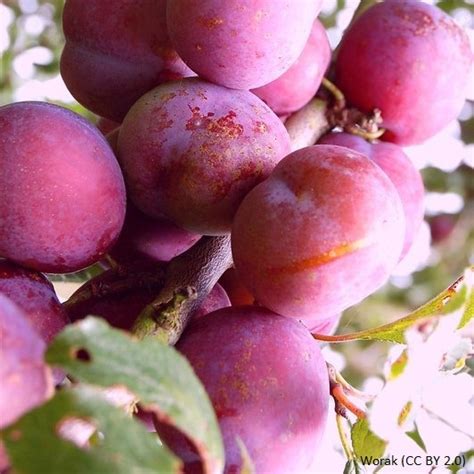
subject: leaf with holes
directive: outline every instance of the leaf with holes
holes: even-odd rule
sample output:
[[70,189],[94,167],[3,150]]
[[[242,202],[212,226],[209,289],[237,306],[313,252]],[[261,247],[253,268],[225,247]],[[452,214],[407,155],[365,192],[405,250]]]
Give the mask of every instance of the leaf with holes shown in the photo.
[[206,472],[221,472],[224,466],[224,454],[222,440],[216,417],[210,401],[203,387],[186,359],[173,348],[151,338],[140,341],[134,339],[124,332],[111,328],[104,320],[97,318],[89,317],[67,328],[51,343],[46,355],[47,362],[61,367],[77,381],[104,387],[118,386],[125,387],[132,392],[145,410],[153,412],[161,422],[169,424],[183,432],[193,443],[203,462]]
[[87,386],[82,386],[59,391],[50,401],[26,414],[16,422],[1,432],[14,471],[26,474],[46,473],[50,474],[99,473],[104,474],[157,473],[181,473],[181,462],[166,448],[153,439],[143,426],[121,410],[109,404],[103,396],[103,392]]

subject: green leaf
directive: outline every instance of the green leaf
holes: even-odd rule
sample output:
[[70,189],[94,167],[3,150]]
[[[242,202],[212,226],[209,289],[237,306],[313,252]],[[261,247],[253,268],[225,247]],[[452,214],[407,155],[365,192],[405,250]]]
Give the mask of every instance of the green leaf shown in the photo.
[[365,457],[374,459],[383,457],[387,444],[384,440],[381,439],[370,430],[368,421],[365,419],[360,419],[352,426],[351,433],[351,437],[353,450],[358,459],[365,458]]
[[466,285],[467,287],[466,293],[467,292],[465,305],[461,320],[458,326],[458,330],[464,327],[474,318],[474,285],[471,284],[470,287]]
[[470,463],[473,458],[474,460],[474,449],[470,449],[470,450],[460,453],[460,454],[463,458],[464,461],[461,466],[458,466],[454,464],[447,466],[447,469],[451,472],[455,474],[462,470],[464,471],[462,472],[466,472],[469,474],[469,472],[464,470],[465,465]]
[[[31,474],[45,473],[52,474],[81,474],[85,473],[116,474],[176,473],[181,472],[181,462],[165,447],[159,444],[142,425],[119,409],[106,402],[100,391],[91,387],[84,386],[60,391],[50,400],[40,407],[29,412],[16,422],[1,432],[10,460],[16,473]],[[97,434],[87,441],[95,429]],[[78,438],[84,438],[81,443]]]
[[211,403],[206,392],[186,359],[173,348],[151,338],[139,342],[126,333],[112,328],[103,320],[99,318],[89,317],[66,328],[51,344],[46,355],[47,363],[59,366],[72,376],[75,380],[103,387],[124,386],[135,395],[145,410],[154,412],[160,421],[172,425],[184,433],[195,446],[208,472],[222,471],[224,464],[224,451],[218,423]]
[[419,431],[418,427],[415,422],[414,428],[412,431],[406,432],[406,435],[411,439],[425,452],[427,452],[425,443],[424,442]]
[[474,266],[466,269],[465,275],[456,280],[452,285],[434,298],[408,315],[391,323],[374,328],[348,334],[331,336],[318,334],[312,334],[315,339],[327,342],[336,343],[360,340],[374,340],[387,341],[397,343],[406,343],[405,338],[405,331],[412,326],[422,320],[435,316],[443,316],[465,305],[463,318],[460,324],[467,324],[474,316],[474,303],[472,300],[472,283],[474,272]]
[[453,295],[441,310],[441,314],[450,314],[460,309],[465,305],[467,292],[467,286],[463,283],[458,292]]
[[474,13],[474,5],[472,5],[466,2],[466,0],[440,0],[437,4],[438,7],[444,10],[448,13],[450,13],[457,8],[467,9],[468,10],[473,13]]
[[357,460],[353,459],[352,460],[348,460],[346,464],[344,469],[343,474],[363,474],[365,473],[365,469],[363,467]]

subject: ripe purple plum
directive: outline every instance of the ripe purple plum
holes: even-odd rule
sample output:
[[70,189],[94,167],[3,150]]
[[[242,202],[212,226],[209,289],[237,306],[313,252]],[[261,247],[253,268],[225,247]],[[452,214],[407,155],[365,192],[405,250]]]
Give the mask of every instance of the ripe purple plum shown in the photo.
[[121,122],[128,110],[138,98],[160,83],[194,74],[181,60],[171,45],[168,37],[166,23],[166,0],[88,0],[86,9],[82,0],[67,0],[63,12],[63,26],[66,42],[61,59],[61,74],[72,95],[85,107],[97,114],[117,122]]
[[439,8],[416,0],[396,0],[377,4],[365,11],[344,35],[336,62],[336,82],[350,103],[368,113],[377,108],[382,111],[383,125],[387,130],[382,139],[402,145],[417,144],[436,134],[459,114],[463,105],[473,57],[467,35],[457,23]]
[[282,75],[273,81],[259,88],[251,90],[261,99],[279,116],[286,116],[300,109],[313,98],[320,86],[324,75],[329,65],[331,54],[331,50],[325,29],[319,20],[315,20],[310,36],[303,51],[295,63]]
[[68,318],[65,310],[59,301],[56,295],[52,284],[43,274],[27,269],[21,267],[5,260],[0,260],[0,292],[9,298],[22,309],[32,326],[47,344],[69,323]]
[[[78,293],[87,289],[96,288],[104,291],[92,291],[92,296],[85,300],[66,305],[68,315],[72,321],[77,321],[89,315],[101,316],[112,326],[127,331],[131,330],[136,319],[143,309],[156,298],[162,286],[162,281],[152,278],[156,273],[156,263],[146,268],[141,265],[135,265],[121,268],[118,272],[114,269],[108,270],[85,283],[77,292]],[[193,316],[201,317],[205,314],[230,305],[229,299],[222,287],[216,285]],[[132,288],[121,288],[120,291],[107,293],[107,289],[121,282],[134,279],[137,284]],[[73,301],[76,294],[72,294],[71,301]]]
[[395,187],[383,171],[366,156],[341,146],[317,145],[295,151],[282,160],[269,178],[248,194],[237,211],[232,230],[232,250],[237,273],[259,303],[282,315],[299,319],[326,320],[328,315],[337,314],[371,294],[386,282],[401,254],[405,233],[405,222],[402,205]]
[[9,425],[26,412],[39,405],[51,395],[53,391],[52,377],[49,369],[45,364],[43,358],[46,345],[40,336],[29,323],[27,315],[4,294],[0,292],[0,337],[1,341],[0,348],[0,378],[1,382],[0,399],[0,429]]
[[225,290],[220,284],[216,284],[198,309],[192,314],[193,321],[197,320],[222,308],[230,307],[231,303],[229,298]]
[[142,97],[128,113],[119,131],[118,144],[118,157],[123,169],[130,198],[141,211],[152,217],[167,217],[179,226],[192,232],[209,235],[221,235],[229,232],[234,214],[243,197],[257,184],[262,181],[270,174],[274,167],[290,150],[290,139],[284,125],[265,103],[249,91],[232,90],[195,78],[189,78],[159,86]]
[[151,218],[142,213],[132,204],[128,203],[124,226],[117,242],[109,253],[120,264],[128,264],[141,261],[168,261],[187,250],[198,241],[201,235],[192,233],[180,228],[167,219],[161,218]]
[[119,123],[103,117],[100,117],[97,122],[96,125],[103,135],[106,136],[120,127],[121,124]]
[[99,260],[116,240],[123,224],[125,213],[125,186],[119,166],[106,140],[94,126],[78,115],[62,107],[40,102],[23,102],[0,107],[0,197],[0,255],[21,265],[43,272],[61,273],[77,271]]
[[[249,306],[219,310],[195,322],[188,327],[176,347],[189,361],[208,392],[217,415],[224,441],[226,462],[225,473],[241,472],[241,455],[237,439],[241,439],[249,453],[257,472],[277,474],[282,473],[305,473],[314,460],[326,423],[329,392],[327,369],[318,345],[304,326],[297,321],[277,315],[266,309]],[[157,431],[165,443],[185,461],[185,470],[199,466],[199,459],[190,444],[163,423],[156,422]]]
[[243,284],[236,271],[235,268],[229,268],[221,277],[219,280],[219,284],[223,287],[227,294],[233,306],[249,305],[253,305],[255,302],[255,298]]
[[167,17],[169,34],[176,49],[187,65],[202,77],[217,84],[236,89],[251,89],[265,85],[282,75],[296,61],[303,50],[310,33],[313,22],[321,8],[322,0],[314,0],[243,0],[236,2],[217,0],[175,0],[168,3]]
[[333,334],[336,330],[341,318],[342,314],[338,314],[327,318],[327,319],[316,318],[315,320],[309,319],[301,321],[308,329],[311,333],[315,333],[320,334],[329,335]]
[[330,133],[322,138],[318,143],[323,144],[344,146],[364,154],[376,163],[388,176],[396,188],[401,199],[405,215],[406,228],[404,245],[400,259],[404,257],[410,248],[423,220],[424,214],[424,188],[422,176],[400,147],[394,144],[381,142],[377,143],[370,143],[360,137],[345,133]]

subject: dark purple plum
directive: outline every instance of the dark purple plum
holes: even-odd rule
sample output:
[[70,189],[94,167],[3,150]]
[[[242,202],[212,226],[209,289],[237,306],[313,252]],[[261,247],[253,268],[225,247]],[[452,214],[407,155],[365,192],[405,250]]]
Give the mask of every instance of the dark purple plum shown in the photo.
[[27,315],[11,300],[0,292],[0,378],[1,382],[0,399],[0,429],[9,425],[26,412],[39,405],[53,393],[53,386],[51,373],[43,358],[46,346],[44,342],[28,321]]
[[84,106],[95,113],[116,122],[120,122],[134,102],[147,92],[160,83],[194,74],[180,59],[169,41],[166,24],[166,0],[88,0],[86,9],[82,0],[67,0],[63,12],[63,26],[66,42],[61,59],[61,75],[72,95]]
[[118,158],[123,169],[130,199],[144,213],[153,217],[166,217],[181,227],[195,233],[210,235],[220,235],[229,233],[234,214],[241,201],[250,190],[268,176],[276,165],[290,150],[290,139],[285,127],[268,106],[251,92],[231,90],[196,78],[189,78],[161,85],[140,98],[129,111],[120,129],[118,139]]
[[[210,314],[189,326],[177,344],[177,349],[188,359],[207,390],[217,415],[224,441],[226,461],[225,473],[241,472],[241,456],[237,438],[241,439],[249,453],[257,472],[274,474],[303,473],[307,471],[314,460],[326,423],[329,393],[327,369],[318,345],[304,326],[296,320],[280,316],[265,309],[248,306],[223,309]],[[161,423],[156,422],[157,430],[164,442],[184,460],[186,470],[197,472],[199,458],[186,440]]]
[[401,147],[394,144],[382,142],[370,143],[360,137],[346,133],[330,133],[322,138],[318,143],[323,144],[343,146],[362,153],[375,162],[386,174],[394,185],[400,197],[405,215],[406,226],[405,237],[401,258],[408,252],[423,220],[424,212],[424,187],[421,174],[406,155]]
[[336,61],[336,82],[350,103],[366,112],[371,112],[376,108],[381,109],[383,124],[387,131],[382,138],[401,145],[418,144],[436,134],[459,114],[465,100],[473,57],[468,36],[456,22],[439,8],[417,0],[397,0],[378,3],[365,11],[352,25],[343,38]]
[[184,252],[197,242],[201,236],[197,234],[189,232],[177,226],[167,219],[163,218],[152,218],[142,213],[133,204],[128,203],[124,226],[117,242],[109,253],[120,264],[129,264],[134,262],[147,261],[161,261],[165,262]]
[[332,145],[317,145],[295,151],[282,160],[268,179],[254,188],[244,199],[236,214],[232,230],[232,248],[234,263],[239,277],[260,304],[280,314],[301,320],[318,318],[322,321],[360,301],[381,287],[388,279],[400,257],[405,235],[405,219],[400,198],[394,185],[380,167],[367,157],[348,148]]
[[219,284],[223,287],[227,294],[233,306],[249,305],[253,305],[255,302],[255,298],[243,284],[236,271],[233,267],[225,271],[219,280]]
[[325,29],[321,22],[315,19],[310,36],[303,51],[295,63],[282,75],[273,81],[259,88],[251,90],[261,99],[279,116],[286,116],[300,109],[314,97],[321,84],[324,75],[329,65],[331,57],[331,50]]
[[108,250],[116,240],[123,224],[125,213],[125,188],[121,171],[109,145],[97,128],[75,113],[55,105],[39,102],[24,102],[7,105],[0,109],[0,255],[21,265],[43,272],[60,273],[77,271],[99,260]]
[[8,297],[22,309],[31,324],[47,345],[53,339],[55,335],[61,331],[69,321],[65,310],[59,301],[57,297],[52,284],[43,274],[27,269],[21,267],[11,262],[4,260],[0,260],[0,292]]
[[170,37],[174,46],[187,65],[202,77],[217,84],[234,89],[250,89],[265,85],[283,74],[299,57],[310,34],[312,25],[322,6],[322,0],[245,0],[233,1],[211,0],[174,0],[168,2],[167,19]]

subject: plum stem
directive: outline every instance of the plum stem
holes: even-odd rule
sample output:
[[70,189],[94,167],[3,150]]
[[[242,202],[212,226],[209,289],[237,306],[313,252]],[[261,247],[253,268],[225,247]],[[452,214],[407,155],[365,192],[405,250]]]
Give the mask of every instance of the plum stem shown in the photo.
[[106,254],[105,257],[105,261],[111,269],[117,269],[121,266],[119,264],[110,254]]
[[301,109],[289,117],[285,124],[289,135],[293,151],[313,145],[326,133],[331,129],[327,116],[327,102],[323,100],[315,98]]
[[102,297],[114,294],[121,294],[130,290],[139,288],[162,287],[164,282],[165,274],[163,267],[159,267],[152,272],[147,271],[139,272],[130,272],[124,267],[118,266],[112,270],[123,277],[112,282],[97,282],[81,288],[72,295],[63,305],[68,311],[76,305],[95,297]]
[[[405,339],[399,340],[394,333],[403,333],[406,329],[423,320],[435,317],[441,317],[445,314],[441,311],[451,300],[454,296],[460,293],[465,284],[466,276],[462,275],[446,289],[426,303],[421,306],[407,315],[394,321],[374,328],[341,335],[328,335],[312,333],[314,339],[330,343],[338,343],[361,340],[380,340],[393,341],[403,343]],[[474,265],[467,268],[465,275],[474,274]]]
[[344,419],[345,419],[342,415],[338,414],[336,416],[336,423],[339,436],[344,453],[347,459],[350,460],[354,459],[354,455],[344,427]]
[[322,86],[330,92],[333,97],[335,102],[333,107],[338,110],[343,110],[346,106],[346,100],[344,95],[340,89],[331,81],[327,78],[325,76],[322,80]]
[[168,263],[164,280],[164,284],[154,301],[147,306],[138,317],[131,331],[138,337],[143,338],[150,336],[158,338],[172,345],[176,343],[186,326],[192,314],[207,296],[222,275],[232,265],[232,259],[230,241],[230,235],[215,237],[204,237],[186,252],[176,257]]
[[347,102],[343,92],[331,81],[327,78],[324,78],[321,85],[327,90],[333,98],[333,105],[327,108],[327,120],[331,128],[338,127],[342,128],[345,132],[359,136],[369,141],[375,140],[379,138],[385,133],[385,129],[380,127],[383,120],[380,109],[375,109],[369,114],[365,114],[356,108],[347,106]]
[[[366,419],[366,413],[360,408],[355,405],[347,396],[345,392],[347,386],[354,390],[341,376],[338,380],[338,373],[334,366],[328,363],[327,364],[330,387],[330,392],[335,402],[335,409],[337,414],[347,418],[346,410],[350,411],[360,419]],[[340,379],[344,380],[344,383],[339,382]]]
[[344,378],[339,372],[334,369],[335,377],[336,382],[340,384],[346,393],[361,400],[366,401],[372,401],[375,397],[375,395],[368,394],[357,389],[347,382]]

